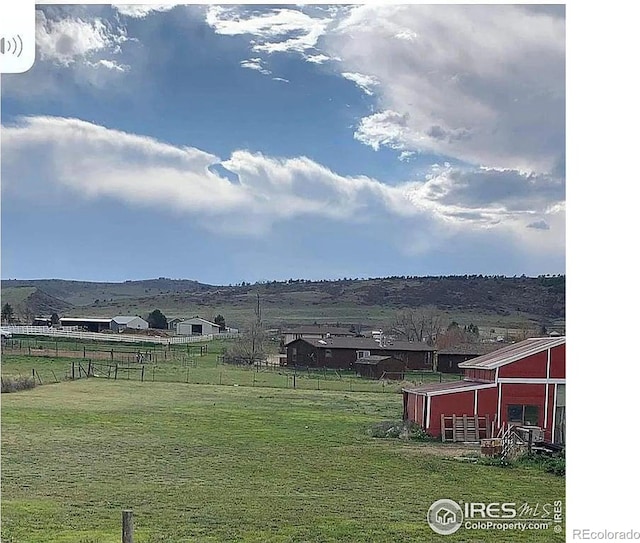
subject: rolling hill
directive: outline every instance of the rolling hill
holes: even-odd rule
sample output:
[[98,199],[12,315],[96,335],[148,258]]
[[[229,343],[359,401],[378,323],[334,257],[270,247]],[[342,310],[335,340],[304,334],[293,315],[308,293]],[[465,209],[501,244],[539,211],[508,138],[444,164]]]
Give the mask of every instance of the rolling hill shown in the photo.
[[71,281],[55,279],[2,281],[2,303],[10,302],[20,317],[21,311],[47,315],[54,311],[64,316],[113,316],[119,314],[138,314],[144,316],[157,307],[167,315],[212,318],[221,312],[229,324],[241,326],[251,320],[259,293],[264,323],[272,327],[301,322],[336,322],[375,325],[389,322],[398,311],[405,308],[434,308],[451,320],[487,325],[519,327],[563,322],[565,314],[565,276],[517,277],[469,275],[430,277],[398,277],[317,281],[297,280],[228,286],[215,286],[188,280],[158,279],[115,283]]

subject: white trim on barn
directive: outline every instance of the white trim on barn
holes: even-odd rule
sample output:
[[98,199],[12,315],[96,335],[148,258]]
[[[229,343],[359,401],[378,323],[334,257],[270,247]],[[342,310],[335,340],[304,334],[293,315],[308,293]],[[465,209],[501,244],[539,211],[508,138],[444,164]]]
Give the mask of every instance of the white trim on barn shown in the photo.
[[497,383],[514,384],[565,384],[567,379],[561,378],[548,378],[550,379],[542,378],[500,378]]

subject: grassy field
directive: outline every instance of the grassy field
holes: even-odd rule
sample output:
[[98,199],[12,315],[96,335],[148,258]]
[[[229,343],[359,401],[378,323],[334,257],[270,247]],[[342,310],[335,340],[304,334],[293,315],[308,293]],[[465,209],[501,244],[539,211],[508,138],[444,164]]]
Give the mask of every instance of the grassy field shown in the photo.
[[[145,365],[144,381],[163,382],[280,388],[291,388],[313,390],[329,390],[351,392],[398,392],[402,386],[410,383],[433,382],[459,379],[459,375],[415,372],[407,373],[405,382],[369,380],[357,377],[352,371],[322,369],[303,371],[280,367],[259,368],[218,363],[217,351],[206,355],[186,358],[182,361],[163,362]],[[71,358],[4,354],[2,358],[2,376],[35,376],[37,384],[45,384],[63,380],[71,375],[71,364],[76,363],[76,376],[79,372],[77,364],[81,363],[86,370],[89,362]],[[141,365],[133,363],[120,364],[118,379],[133,381],[141,379]],[[94,361],[94,370],[96,375],[104,377],[107,373],[107,360]]]
[[[438,498],[472,501],[552,502],[564,498],[564,479],[528,467],[503,468],[465,463],[446,457],[457,452],[440,444],[374,439],[365,432],[374,422],[401,417],[401,395],[120,381],[92,379],[43,386],[2,397],[2,542],[113,543],[120,541],[120,518],[123,507],[135,511],[136,543],[244,541],[255,542],[330,542],[443,541],[428,528],[425,518],[429,505]],[[564,537],[547,532],[490,532],[461,530],[448,540],[460,542],[499,541],[562,541]]]

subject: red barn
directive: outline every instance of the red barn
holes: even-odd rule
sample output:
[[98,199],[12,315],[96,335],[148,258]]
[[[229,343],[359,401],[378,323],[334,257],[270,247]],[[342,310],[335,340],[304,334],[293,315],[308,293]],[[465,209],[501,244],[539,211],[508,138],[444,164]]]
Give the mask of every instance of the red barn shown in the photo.
[[565,337],[543,338],[531,338],[459,364],[464,373],[463,380],[450,383],[437,383],[403,390],[403,419],[415,422],[431,435],[438,436],[442,433],[441,425],[442,417],[487,416],[496,422],[496,429],[507,424],[537,426],[544,430],[544,441],[565,444]]

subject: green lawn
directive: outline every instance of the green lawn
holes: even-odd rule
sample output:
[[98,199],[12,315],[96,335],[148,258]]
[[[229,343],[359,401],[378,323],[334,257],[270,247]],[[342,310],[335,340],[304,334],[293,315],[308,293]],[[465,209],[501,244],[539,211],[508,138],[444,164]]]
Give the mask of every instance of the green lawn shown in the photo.
[[442,455],[444,445],[369,438],[365,429],[374,422],[401,417],[401,395],[362,393],[87,379],[43,386],[30,391],[2,395],[2,542],[119,543],[121,509],[130,507],[135,511],[136,543],[239,541],[263,542],[518,541],[564,541],[563,536],[545,532],[512,532],[460,531],[448,538],[434,535],[424,520],[430,504],[438,498],[472,501],[552,502],[564,498],[564,479],[528,467],[504,468],[463,463]]

